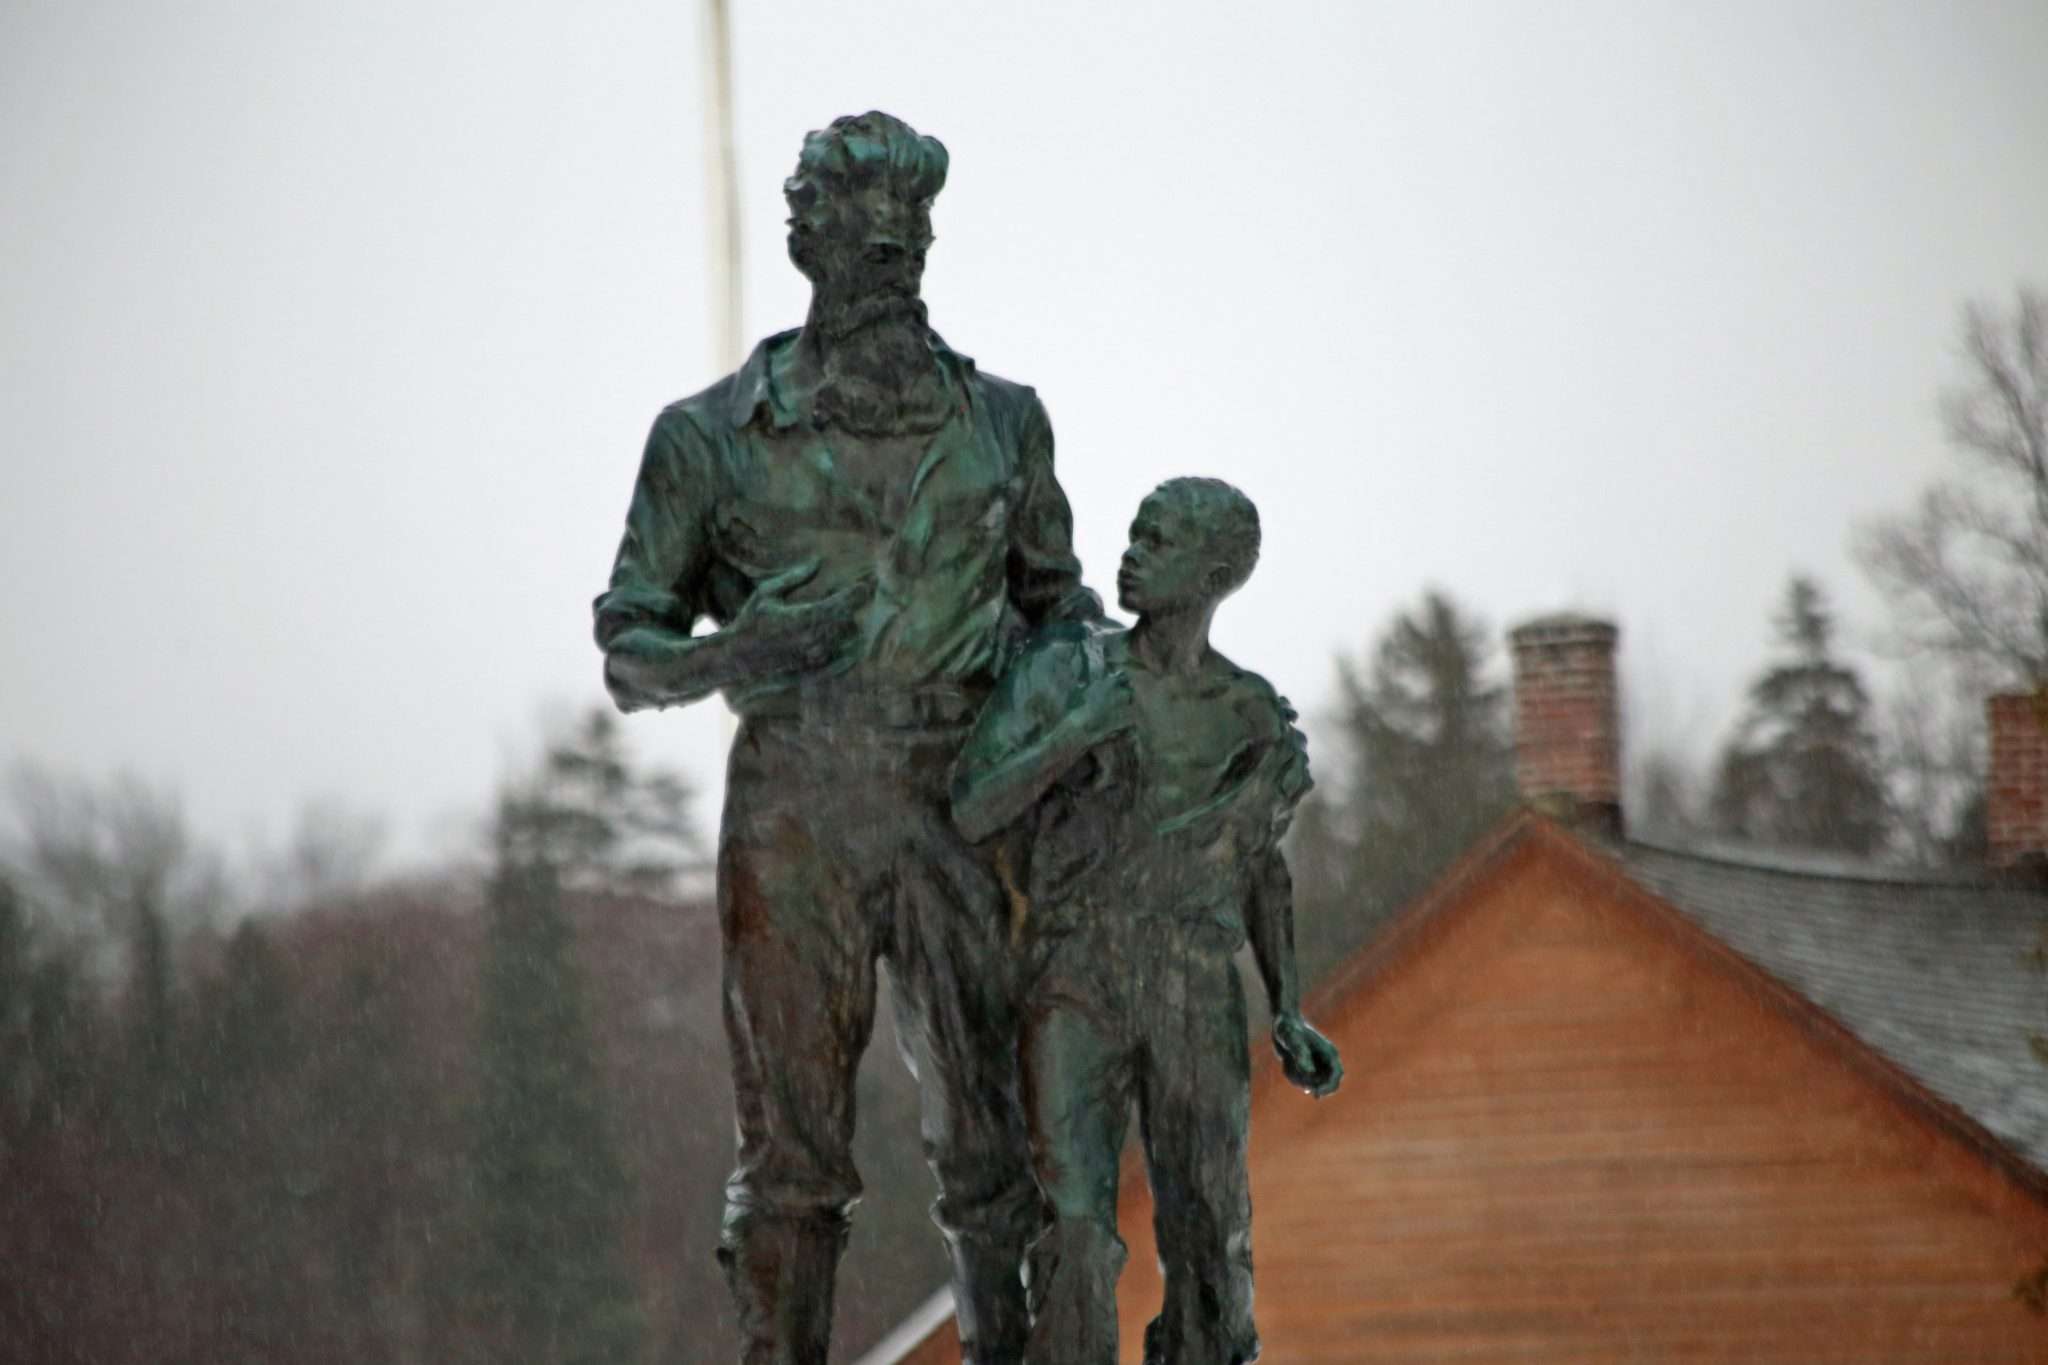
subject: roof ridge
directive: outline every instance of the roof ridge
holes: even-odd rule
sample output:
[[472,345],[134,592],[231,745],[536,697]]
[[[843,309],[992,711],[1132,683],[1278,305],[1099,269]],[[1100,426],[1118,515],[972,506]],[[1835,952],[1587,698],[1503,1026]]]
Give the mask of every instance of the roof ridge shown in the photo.
[[1980,891],[2005,890],[1988,869],[1920,869],[1874,863],[1862,863],[1850,857],[1815,850],[1775,849],[1762,846],[1732,846],[1718,841],[1706,847],[1631,833],[1617,847],[1624,857],[1634,848],[1711,865],[1783,876],[1828,881],[1850,881],[1867,884]]

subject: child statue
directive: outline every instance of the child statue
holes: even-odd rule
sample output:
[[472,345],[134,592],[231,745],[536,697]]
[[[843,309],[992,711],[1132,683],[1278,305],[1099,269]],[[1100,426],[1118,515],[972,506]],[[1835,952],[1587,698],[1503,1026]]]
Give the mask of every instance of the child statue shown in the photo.
[[1233,954],[1249,939],[1272,1008],[1274,1045],[1288,1080],[1319,1098],[1335,1090],[1342,1074],[1336,1048],[1303,1019],[1294,959],[1291,880],[1278,841],[1310,782],[1305,743],[1292,710],[1265,680],[1212,650],[1207,635],[1216,606],[1248,578],[1259,552],[1257,509],[1240,491],[1216,479],[1184,478],[1165,482],[1140,505],[1117,580],[1121,605],[1139,619],[1126,631],[1073,624],[1042,631],[1006,670],[954,766],[952,818],[970,841],[999,840],[1023,982],[1022,1078],[1033,1165],[1052,1223],[1032,1252],[1029,1365],[1112,1365],[1117,1358],[1116,1282],[1126,1253],[1116,1227],[1119,1159],[1133,1101],[1139,1113],[1165,1284],[1164,1307],[1146,1330],[1146,1360],[1161,1365],[1235,1365],[1255,1359],[1246,1150],[1249,1104],[1246,1004]]

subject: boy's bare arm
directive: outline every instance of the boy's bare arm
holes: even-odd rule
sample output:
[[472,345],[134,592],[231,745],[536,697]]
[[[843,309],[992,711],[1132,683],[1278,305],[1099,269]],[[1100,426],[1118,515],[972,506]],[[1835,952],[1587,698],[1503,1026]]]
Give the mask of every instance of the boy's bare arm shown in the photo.
[[1246,930],[1273,1017],[1300,1013],[1301,1004],[1294,939],[1292,876],[1279,849],[1265,850],[1249,896]]
[[1278,847],[1268,847],[1255,877],[1247,907],[1247,935],[1267,994],[1273,1018],[1273,1043],[1289,1081],[1319,1099],[1335,1091],[1342,1080],[1342,1067],[1336,1047],[1303,1018],[1294,944],[1292,876]]

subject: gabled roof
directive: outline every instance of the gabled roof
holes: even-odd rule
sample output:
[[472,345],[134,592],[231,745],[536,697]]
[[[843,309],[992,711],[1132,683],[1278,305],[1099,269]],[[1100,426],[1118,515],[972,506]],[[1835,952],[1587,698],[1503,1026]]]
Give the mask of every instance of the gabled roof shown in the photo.
[[[1719,964],[1835,1049],[1844,1062],[1978,1154],[2035,1202],[2048,1202],[2048,1064],[2035,1056],[2032,1035],[2048,1035],[2048,977],[2028,961],[2048,926],[2048,895],[1987,880],[1917,878],[1863,864],[1728,847],[1688,851],[1641,841],[1612,842],[1579,833],[1530,807],[1509,816],[1436,877],[1430,887],[1312,993],[1309,1013],[1322,1018],[1391,978],[1436,932],[1508,867],[1534,856],[1634,907],[1690,951]],[[951,1298],[942,1291],[861,1365],[888,1365],[923,1347],[925,1360],[950,1323]],[[1273,1058],[1257,1049],[1253,1103],[1279,1084]],[[1134,1165],[1124,1179],[1143,1181]]]
[[2038,1195],[2048,1198],[2048,1054],[2036,1057],[2032,1038],[2048,1039],[2048,976],[2032,960],[2048,941],[2048,894],[1989,876],[1921,875],[1851,859],[1723,843],[1687,850],[1640,840],[1612,841],[1575,832],[1533,808],[1523,808],[1478,841],[1316,993],[1326,1008],[1394,967],[1410,938],[1464,897],[1467,888],[1532,839],[1611,876],[1660,911],[1671,912],[1748,966],[1851,1052],[1864,1053],[1876,1074],[1975,1145]]
[[2048,978],[2028,961],[2048,924],[2048,896],[1986,881],[1917,879],[1866,866],[1747,851],[1688,852],[1633,841],[1607,849],[1631,878],[1821,1010],[1927,1090],[1971,1119],[2038,1170],[2048,1171],[2048,1066],[2035,1056],[2030,1037],[2048,1033]]

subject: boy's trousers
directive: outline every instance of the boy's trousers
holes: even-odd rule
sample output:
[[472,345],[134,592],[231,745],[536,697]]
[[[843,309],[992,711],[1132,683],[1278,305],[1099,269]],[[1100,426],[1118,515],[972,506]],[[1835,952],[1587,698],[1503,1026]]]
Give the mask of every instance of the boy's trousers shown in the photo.
[[1146,1332],[1146,1360],[1161,1365],[1240,1365],[1258,1355],[1251,1300],[1250,1208],[1246,1164],[1249,1099],[1245,999],[1232,952],[1243,936],[1213,923],[1147,918],[1118,920],[1106,910],[1070,932],[1037,945],[1039,971],[1023,993],[1022,1072],[1035,1175],[1054,1221],[1029,1261],[1034,1320],[1027,1360],[1034,1365],[1113,1365],[1117,1358],[1116,1282],[1126,1254],[1116,1227],[1119,1165],[1131,1104],[1137,1105],[1153,1196],[1155,1233],[1165,1280],[1164,1308]]

